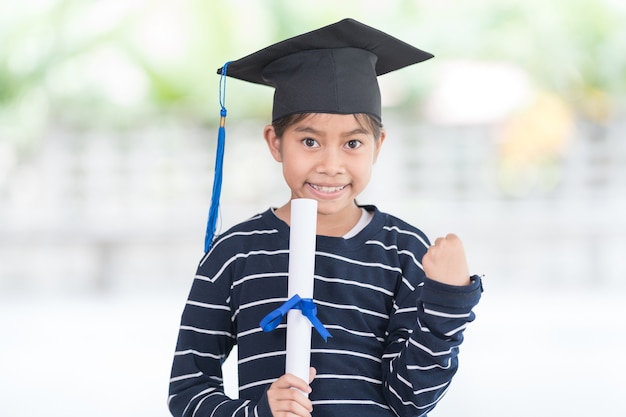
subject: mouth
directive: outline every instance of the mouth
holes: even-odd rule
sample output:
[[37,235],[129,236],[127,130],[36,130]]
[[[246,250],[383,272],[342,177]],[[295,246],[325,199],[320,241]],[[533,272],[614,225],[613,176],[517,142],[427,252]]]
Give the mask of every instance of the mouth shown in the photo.
[[335,186],[326,186],[313,184],[309,183],[309,186],[318,192],[323,193],[332,194],[330,193],[335,193],[341,191],[347,187],[347,185]]

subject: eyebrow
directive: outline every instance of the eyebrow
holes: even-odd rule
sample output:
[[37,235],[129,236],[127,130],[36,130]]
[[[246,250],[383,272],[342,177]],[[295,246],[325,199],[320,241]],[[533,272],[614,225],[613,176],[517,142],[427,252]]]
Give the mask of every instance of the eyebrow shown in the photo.
[[[297,132],[306,133],[310,133],[322,136],[326,134],[322,131],[320,131],[309,126],[302,126],[300,127],[296,127],[294,130]],[[341,136],[347,137],[350,136],[357,134],[368,134],[368,133],[365,129],[361,128],[356,128],[354,130],[342,133]]]

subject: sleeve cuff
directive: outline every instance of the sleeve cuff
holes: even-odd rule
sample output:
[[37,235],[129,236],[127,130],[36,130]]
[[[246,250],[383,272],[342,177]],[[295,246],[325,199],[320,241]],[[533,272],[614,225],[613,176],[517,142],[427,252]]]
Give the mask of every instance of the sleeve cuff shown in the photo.
[[255,414],[259,417],[272,417],[272,413],[269,404],[267,394],[267,389],[259,401],[256,406],[257,413]]
[[425,277],[422,293],[422,302],[426,304],[444,306],[454,308],[466,308],[470,309],[477,305],[483,291],[482,281],[481,277],[477,275],[470,276],[470,284],[465,286],[456,286],[445,284]]

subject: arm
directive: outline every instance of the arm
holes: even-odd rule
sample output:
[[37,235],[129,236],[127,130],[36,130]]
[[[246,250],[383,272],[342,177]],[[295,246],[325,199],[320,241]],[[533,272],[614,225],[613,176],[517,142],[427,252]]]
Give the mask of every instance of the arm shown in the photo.
[[182,316],[176,350],[172,367],[168,405],[173,416],[247,416],[252,415],[260,417],[279,416],[287,414],[310,417],[311,401],[301,392],[311,392],[307,383],[291,375],[284,375],[279,378],[255,401],[241,399],[234,400],[226,396],[223,389],[222,364],[236,342],[236,322],[238,301],[231,291],[232,281],[230,277],[236,268],[233,261],[237,256],[232,256],[227,259],[218,259],[217,255],[212,254],[201,263],[194,281]]
[[250,405],[245,402],[232,400],[224,394],[221,365],[234,345],[235,337],[231,324],[231,314],[228,298],[229,284],[226,277],[221,276],[211,282],[214,277],[205,270],[201,266],[194,281],[183,313],[172,367],[168,405],[173,416],[178,417],[196,415],[208,415],[220,408],[230,416],[238,409]]
[[[432,410],[446,392],[458,366],[458,351],[463,339],[463,330],[474,318],[473,308],[479,300],[482,290],[480,278],[475,276],[470,279],[464,254],[459,239],[449,234],[445,239],[437,239],[422,259],[425,273],[420,270],[404,271],[406,276],[418,274],[422,281],[414,287],[410,284],[402,287],[396,299],[397,307],[390,321],[390,338],[383,364],[387,400],[394,411],[401,416],[423,415]],[[411,283],[416,283],[415,278],[407,279]]]

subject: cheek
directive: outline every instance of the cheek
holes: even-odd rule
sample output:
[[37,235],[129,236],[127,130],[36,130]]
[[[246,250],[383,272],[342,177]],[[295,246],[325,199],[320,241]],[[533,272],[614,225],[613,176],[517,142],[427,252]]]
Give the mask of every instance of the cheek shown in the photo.
[[361,181],[365,184],[369,183],[370,180],[372,175],[372,166],[370,165],[366,167],[365,167],[361,170],[360,175]]
[[283,175],[288,183],[298,180],[305,174],[306,168],[305,164],[297,158],[289,157],[291,158],[283,158],[282,163],[282,167]]
[[371,156],[367,158],[363,158],[358,165],[358,170],[363,178],[368,179],[371,177],[374,165],[376,160],[375,156]]

